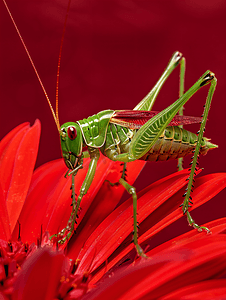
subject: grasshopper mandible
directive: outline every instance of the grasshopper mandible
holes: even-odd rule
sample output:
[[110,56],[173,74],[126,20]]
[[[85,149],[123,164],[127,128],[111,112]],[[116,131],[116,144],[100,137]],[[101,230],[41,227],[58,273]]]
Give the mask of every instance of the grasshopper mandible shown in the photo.
[[[184,200],[182,206],[183,213],[187,215],[188,221],[190,225],[199,230],[203,230],[210,231],[205,227],[201,227],[194,222],[188,210],[191,202],[191,194],[197,161],[199,154],[206,154],[208,150],[217,147],[206,138],[203,135],[212,98],[217,82],[215,75],[211,71],[206,71],[190,89],[186,93],[180,92],[180,98],[167,108],[160,112],[155,112],[151,111],[154,103],[159,92],[165,81],[176,67],[180,64],[180,90],[183,91],[183,87],[185,68],[185,60],[180,52],[175,52],[162,75],[156,84],[143,100],[132,110],[105,110],[85,119],[74,122],[69,122],[60,126],[58,114],[58,96],[56,96],[56,113],[55,113],[36,69],[15,23],[5,1],[3,0],[23,44],[42,87],[49,105],[59,133],[63,158],[68,169],[67,174],[72,176],[72,212],[67,225],[61,232],[56,235],[60,238],[59,242],[63,243],[70,238],[74,231],[74,227],[82,198],[87,192],[94,178],[98,160],[101,153],[113,161],[119,161],[124,163],[124,172],[127,163],[137,160],[154,161],[162,161],[181,158],[189,154],[193,153],[190,174]],[[206,100],[204,112],[201,118],[180,116],[176,114],[190,98],[195,93],[203,86],[210,84],[208,95]],[[133,231],[134,235],[133,239],[136,250],[139,255],[146,256],[138,243],[137,218],[137,197],[135,188],[127,183],[123,172],[119,182],[133,198],[133,216],[134,222]],[[83,165],[83,158],[88,155],[90,158],[90,164],[84,181],[81,187],[76,201],[75,197],[74,182],[76,174]],[[192,123],[200,123],[200,129],[197,135],[178,126]]]

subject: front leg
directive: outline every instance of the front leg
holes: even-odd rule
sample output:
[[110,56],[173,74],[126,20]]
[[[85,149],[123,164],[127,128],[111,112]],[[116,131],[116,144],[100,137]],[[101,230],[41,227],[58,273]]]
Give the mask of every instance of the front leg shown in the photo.
[[100,156],[99,150],[94,148],[88,147],[88,150],[91,161],[90,160],[88,171],[82,185],[80,189],[79,195],[76,202],[75,200],[74,179],[75,175],[73,172],[69,173],[72,177],[72,196],[73,200],[72,205],[72,212],[67,225],[65,229],[64,229],[60,232],[60,236],[64,235],[66,231],[69,231],[65,237],[58,241],[58,242],[62,244],[64,243],[70,238],[74,231],[74,227],[76,220],[81,201],[83,197],[87,192],[94,178],[95,173],[98,160]]
[[88,171],[86,175],[85,179],[80,190],[79,197],[78,195],[77,203],[76,207],[75,214],[76,215],[78,211],[82,198],[87,192],[94,178],[94,177],[96,170],[97,163],[100,156],[99,150],[95,148],[89,147],[88,146],[88,151],[90,156],[91,162],[90,160]]

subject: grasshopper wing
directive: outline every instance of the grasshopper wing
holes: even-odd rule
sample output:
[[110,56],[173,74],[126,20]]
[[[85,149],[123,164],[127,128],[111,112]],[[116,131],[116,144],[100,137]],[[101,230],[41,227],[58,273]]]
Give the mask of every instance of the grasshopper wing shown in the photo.
[[[110,123],[112,123],[126,127],[132,129],[138,129],[142,127],[146,122],[159,113],[158,111],[150,111],[128,110],[117,110],[113,115],[110,120]],[[199,123],[201,122],[202,118],[199,117],[185,116],[176,115],[168,125],[171,126],[186,125],[190,124]]]

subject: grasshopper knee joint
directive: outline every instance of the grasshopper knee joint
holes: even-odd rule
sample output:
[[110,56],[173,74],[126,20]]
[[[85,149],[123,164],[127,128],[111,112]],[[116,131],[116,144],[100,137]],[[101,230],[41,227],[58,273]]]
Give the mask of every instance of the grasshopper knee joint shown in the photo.
[[136,189],[133,187],[131,187],[128,192],[130,193],[128,194],[135,195],[136,195]]

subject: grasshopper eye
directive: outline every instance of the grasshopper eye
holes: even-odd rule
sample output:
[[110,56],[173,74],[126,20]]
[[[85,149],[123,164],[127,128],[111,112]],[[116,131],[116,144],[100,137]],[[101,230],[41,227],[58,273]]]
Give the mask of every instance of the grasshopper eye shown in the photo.
[[77,131],[75,127],[73,126],[69,126],[67,130],[68,136],[70,139],[70,140],[74,140],[77,136]]

